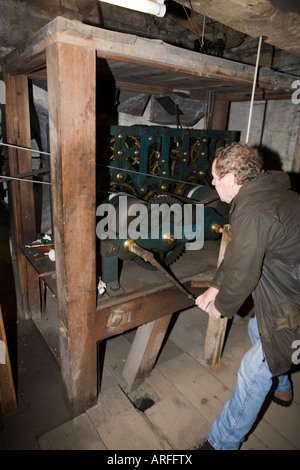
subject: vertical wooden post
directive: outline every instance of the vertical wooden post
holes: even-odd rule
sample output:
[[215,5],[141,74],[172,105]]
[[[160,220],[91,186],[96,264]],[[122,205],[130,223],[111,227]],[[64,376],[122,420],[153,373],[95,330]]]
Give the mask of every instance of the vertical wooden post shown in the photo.
[[122,375],[126,379],[128,388],[127,391],[128,393],[141,383],[141,381],[150,374],[153,368],[163,341],[172,316],[172,313],[156,320],[140,326],[137,331],[124,367]]
[[95,67],[96,57],[94,49],[57,42],[49,46],[46,53],[47,62],[50,138],[54,234],[56,265],[58,307],[60,326],[60,354],[62,378],[68,398],[75,413],[83,411],[96,402],[97,394],[97,350],[93,332],[93,327],[96,309],[96,228],[95,151],[96,146],[95,137]]
[[299,126],[297,140],[296,142],[293,160],[292,165],[292,172],[299,174],[300,172],[300,128]]
[[300,128],[299,126],[298,132],[293,159],[290,177],[291,179],[292,188],[298,192],[299,194],[300,192]]
[[212,129],[215,130],[226,130],[227,128],[230,103],[227,101],[215,101],[213,110],[212,125]]
[[226,130],[227,126],[229,110],[229,101],[216,101],[213,95],[211,101],[211,114],[207,118],[206,129],[219,130]]
[[0,342],[2,342],[2,347],[4,344],[5,354],[5,359],[4,363],[0,362],[0,410],[2,414],[14,410],[17,406],[17,402],[10,361],[6,336],[2,314],[1,305],[0,306]]
[[[214,319],[209,316],[209,320],[206,334],[203,354],[203,358],[208,365],[213,367],[218,365],[221,360],[221,356],[224,343],[224,339],[227,325],[227,318]],[[223,227],[223,231],[218,260],[218,267],[223,259],[227,245],[231,238],[231,232],[230,225],[226,225]]]
[[[13,261],[15,275],[18,312],[19,318],[30,318],[30,312],[28,300],[35,287],[36,279],[36,273],[27,269],[28,267],[26,260],[20,250],[20,247],[24,244],[34,241],[36,237],[35,217],[33,184],[28,182],[10,181],[8,185],[11,225]],[[7,142],[14,145],[31,148],[30,116],[29,107],[28,84],[27,77],[22,75],[14,76],[9,74],[5,74],[6,94],[5,117],[5,131]],[[9,175],[12,176],[28,172],[32,170],[32,156],[30,151],[12,148],[8,148]],[[38,307],[32,304],[33,309],[38,309]]]
[[[227,324],[227,318],[222,318],[217,320],[209,318],[204,347],[203,358],[209,366],[217,366],[220,362],[221,356]],[[227,125],[229,109],[229,101],[215,101],[213,96],[212,109],[212,113],[209,117],[208,128],[216,130],[227,130]],[[218,262],[218,267],[223,258],[227,244],[231,237],[230,226],[225,224],[223,231],[219,255]]]

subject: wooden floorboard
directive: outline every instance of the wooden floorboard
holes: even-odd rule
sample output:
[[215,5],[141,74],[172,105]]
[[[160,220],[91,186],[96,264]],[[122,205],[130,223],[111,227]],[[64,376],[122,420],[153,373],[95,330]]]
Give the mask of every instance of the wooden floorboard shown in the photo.
[[[249,317],[236,316],[233,320],[225,346],[220,367],[213,369],[207,367],[202,358],[207,319],[195,306],[179,314],[172,328],[152,374],[146,379],[141,389],[136,391],[130,398],[134,401],[140,396],[151,397],[155,403],[144,412],[151,425],[172,448],[177,450],[191,447],[204,438],[215,418],[230,397],[235,384],[240,361],[251,345],[247,330]],[[255,426],[243,444],[240,450],[293,450],[300,449],[299,401],[300,391],[300,370],[292,374],[295,398],[291,407],[284,408],[267,401]],[[109,382],[108,377],[112,376],[126,390],[126,384],[122,376],[122,370],[134,335],[134,331],[107,341],[105,367],[103,385],[105,389]]]
[[[207,366],[202,358],[205,335],[208,321],[206,316],[196,306],[175,315],[153,371],[138,388],[127,394],[126,383],[122,373],[136,330],[129,331],[109,339],[105,343],[101,390],[97,405],[84,414],[91,425],[84,419],[58,427],[39,439],[39,447],[48,449],[60,447],[85,449],[91,446],[113,450],[171,450],[181,450],[188,449],[206,437],[212,423],[230,397],[236,381],[238,369],[242,358],[251,345],[247,329],[249,316],[236,316],[231,325],[224,349],[221,366],[213,369]],[[294,388],[294,401],[291,407],[283,408],[267,401],[258,420],[253,429],[242,445],[240,450],[300,450],[300,367],[292,373]],[[93,439],[90,445],[84,434],[80,440],[80,422],[83,422],[82,434],[88,430]],[[76,429],[76,439],[72,441],[69,429]],[[98,441],[92,429],[100,436]],[[65,436],[64,443],[61,436]],[[48,315],[47,322],[51,321]]]

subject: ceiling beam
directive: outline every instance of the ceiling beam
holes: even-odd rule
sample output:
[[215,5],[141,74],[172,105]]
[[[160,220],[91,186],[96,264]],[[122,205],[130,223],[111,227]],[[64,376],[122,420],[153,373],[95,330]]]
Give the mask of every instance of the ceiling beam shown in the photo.
[[265,42],[295,55],[300,55],[300,2],[296,0],[198,0],[175,0],[189,9],[191,6],[195,12],[199,13],[226,25],[231,28],[244,33],[252,37],[258,37],[263,36]]

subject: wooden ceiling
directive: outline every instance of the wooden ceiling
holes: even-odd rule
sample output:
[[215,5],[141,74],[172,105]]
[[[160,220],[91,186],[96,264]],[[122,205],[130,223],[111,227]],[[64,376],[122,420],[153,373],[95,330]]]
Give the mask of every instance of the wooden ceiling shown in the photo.
[[176,0],[176,2],[189,8],[191,7],[194,11],[213,19],[234,29],[255,38],[263,36],[265,42],[290,53],[300,56],[300,4],[299,0],[258,0],[254,1],[244,0]]
[[[240,63],[179,48],[160,41],[142,38],[132,35],[102,29],[58,17],[47,25],[21,46],[2,59],[2,70],[13,73],[24,73],[32,77],[39,78],[45,77],[46,51],[49,44],[54,41],[65,41],[95,49],[100,62],[106,63],[105,67],[98,67],[99,72],[103,71],[103,80],[107,79],[107,63],[112,78],[116,86],[122,89],[158,94],[165,93],[176,93],[196,99],[202,99],[206,97],[208,92],[213,93],[216,100],[234,101],[249,100],[251,93],[254,75],[254,66]],[[295,77],[262,67],[259,72],[257,83],[256,99],[274,99],[291,98],[292,91],[291,85]]]
[[[174,67],[165,65],[126,62],[119,60],[107,59],[108,64],[117,88],[131,91],[155,94],[175,93],[183,97],[202,100],[207,98],[207,93],[213,93],[215,100],[230,101],[249,101],[251,97],[254,72],[254,66],[241,67],[235,62],[219,59],[213,56],[207,65],[205,54],[196,54],[199,61],[199,70],[191,72]],[[291,95],[291,79],[275,72],[268,74],[269,69],[261,69],[255,94],[255,100],[272,99],[289,99]]]

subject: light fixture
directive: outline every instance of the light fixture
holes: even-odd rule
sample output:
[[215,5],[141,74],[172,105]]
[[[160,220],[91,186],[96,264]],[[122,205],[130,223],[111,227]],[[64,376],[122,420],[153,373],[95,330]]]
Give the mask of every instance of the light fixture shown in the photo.
[[166,7],[164,3],[165,0],[100,0],[100,1],[114,5],[134,10],[162,17],[166,14]]

